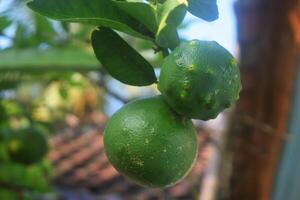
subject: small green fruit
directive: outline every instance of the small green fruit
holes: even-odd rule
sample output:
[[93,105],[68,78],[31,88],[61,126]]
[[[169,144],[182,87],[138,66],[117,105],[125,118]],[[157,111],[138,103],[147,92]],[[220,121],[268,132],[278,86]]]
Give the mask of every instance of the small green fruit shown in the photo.
[[216,117],[220,112],[229,107],[239,98],[239,93],[241,89],[241,85],[239,68],[236,61],[230,53],[216,42],[193,40],[189,42],[183,42],[164,60],[159,80],[159,89],[165,99],[174,110],[187,117],[197,119],[208,120]]
[[48,150],[48,147],[46,138],[43,133],[43,131],[40,127],[34,126],[26,128],[17,131],[13,133],[11,133],[11,137],[9,138],[8,145],[8,152],[11,159],[15,162],[17,162],[25,165],[29,165],[40,161],[46,154]]
[[134,181],[142,185],[150,187],[164,187],[173,185],[185,177],[191,169],[197,157],[197,143],[196,132],[190,119],[184,118],[173,111],[164,101],[160,95],[156,97],[135,101],[126,105],[113,115],[106,127],[104,135],[104,143],[107,156],[114,167],[120,172]]

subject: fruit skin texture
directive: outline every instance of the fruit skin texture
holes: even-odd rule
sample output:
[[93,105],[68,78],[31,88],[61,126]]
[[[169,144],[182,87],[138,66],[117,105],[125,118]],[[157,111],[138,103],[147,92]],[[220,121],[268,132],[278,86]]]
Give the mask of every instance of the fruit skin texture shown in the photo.
[[164,60],[159,80],[159,84],[158,87],[165,99],[174,110],[187,117],[197,119],[208,120],[217,117],[218,114],[226,108],[230,107],[239,97],[239,93],[241,89],[240,72],[236,61],[228,51],[216,42],[212,41],[205,41],[194,40],[187,42],[183,42]]
[[33,126],[27,128],[21,129],[16,131],[11,134],[12,135],[9,139],[8,144],[8,152],[11,159],[15,162],[17,162],[26,165],[30,165],[40,161],[46,154],[48,150],[48,146],[46,138],[43,134],[43,130],[37,126]]
[[107,156],[114,167],[120,172],[137,183],[149,187],[164,187],[173,185],[185,177],[191,169],[197,157],[197,143],[196,132],[190,119],[184,118],[175,113],[164,101],[161,96],[158,96],[146,99],[137,100],[127,104],[112,116],[105,129],[104,138],[104,144]]

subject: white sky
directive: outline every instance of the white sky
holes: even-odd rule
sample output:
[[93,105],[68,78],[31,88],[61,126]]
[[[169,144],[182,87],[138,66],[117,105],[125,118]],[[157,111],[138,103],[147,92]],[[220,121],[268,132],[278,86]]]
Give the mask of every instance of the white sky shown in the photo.
[[214,40],[216,41],[230,51],[232,54],[237,55],[236,27],[236,23],[233,8],[233,2],[236,0],[218,0],[219,14],[219,19],[213,22],[207,22],[188,14],[185,21],[192,21],[188,27],[184,30],[180,32],[180,36],[189,40],[193,39],[210,40]]
[[[210,40],[214,40],[229,50],[232,54],[237,55],[237,51],[236,32],[235,23],[236,23],[234,14],[233,9],[233,2],[236,0],[218,0],[219,15],[219,19],[213,22],[207,22],[193,16],[189,14],[186,17],[185,22],[191,22],[189,26],[185,29],[180,32],[180,36],[189,40],[194,39]],[[0,37],[0,48],[3,47],[9,46],[9,42],[3,38]],[[0,7],[0,11],[6,7],[6,3],[11,2],[7,0],[3,2],[0,0],[1,4]]]

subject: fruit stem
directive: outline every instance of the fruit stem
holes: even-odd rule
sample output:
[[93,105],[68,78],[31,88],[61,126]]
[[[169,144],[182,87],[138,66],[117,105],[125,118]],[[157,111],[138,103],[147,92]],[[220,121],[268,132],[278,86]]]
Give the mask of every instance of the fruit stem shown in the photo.
[[154,52],[155,54],[159,52],[160,51],[161,51],[164,58],[168,56],[169,54],[169,49],[165,47],[161,47],[156,41],[153,41],[153,42],[155,46],[156,47],[153,47]]
[[157,1],[155,0],[146,0],[151,4],[156,5],[157,3]]
[[164,58],[168,56],[169,55],[169,51],[168,48],[161,48],[162,54]]

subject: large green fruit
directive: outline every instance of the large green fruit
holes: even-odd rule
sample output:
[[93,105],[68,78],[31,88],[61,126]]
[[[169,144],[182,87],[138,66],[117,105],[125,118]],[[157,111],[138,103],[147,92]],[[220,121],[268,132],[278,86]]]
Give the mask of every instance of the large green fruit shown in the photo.
[[206,120],[214,118],[222,111],[226,108],[230,107],[239,97],[239,93],[241,89],[240,75],[239,68],[236,61],[228,51],[217,43],[213,41],[205,41],[193,40],[189,42],[183,42],[164,60],[159,81],[159,89],[166,100],[175,111],[187,117],[192,118]]
[[36,126],[31,126],[33,127],[30,127],[18,130],[16,132],[12,133],[10,138],[8,142],[8,151],[10,158],[14,161],[22,164],[29,165],[40,161],[46,154],[48,150],[48,148],[47,141],[42,129],[41,128]]
[[120,172],[134,181],[142,185],[152,187],[164,187],[173,185],[185,177],[191,169],[196,159],[197,153],[197,143],[196,132],[190,119],[184,118],[173,111],[164,101],[160,95],[156,97],[135,101],[126,105],[113,115],[106,127],[104,135],[104,143],[107,156],[114,167]]

